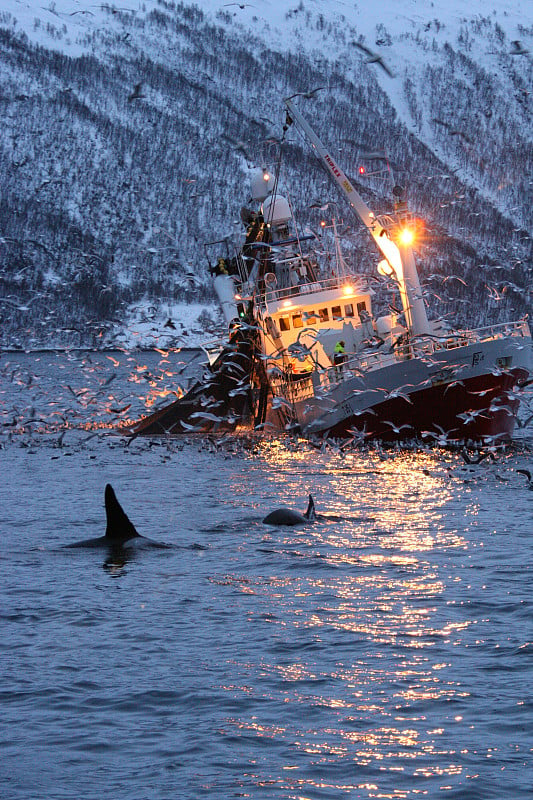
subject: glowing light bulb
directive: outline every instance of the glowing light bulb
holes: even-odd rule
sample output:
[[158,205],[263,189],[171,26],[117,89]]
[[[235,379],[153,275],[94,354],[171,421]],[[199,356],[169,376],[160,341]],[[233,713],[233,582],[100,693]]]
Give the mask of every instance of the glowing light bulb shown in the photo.
[[407,228],[401,230],[399,237],[400,242],[404,245],[409,245],[413,243],[414,239],[414,234],[412,230]]

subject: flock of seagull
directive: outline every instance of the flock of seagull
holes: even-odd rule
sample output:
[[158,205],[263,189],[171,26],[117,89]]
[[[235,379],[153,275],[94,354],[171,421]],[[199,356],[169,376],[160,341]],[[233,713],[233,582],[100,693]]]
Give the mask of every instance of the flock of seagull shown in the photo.
[[[387,444],[369,440],[364,430],[353,429],[348,440],[324,439],[305,441],[289,428],[284,436],[269,437],[266,427],[246,434],[196,435],[194,425],[182,437],[134,438],[120,433],[120,425],[129,421],[132,413],[138,415],[147,409],[143,404],[149,396],[152,402],[177,396],[176,375],[187,367],[186,362],[170,365],[167,352],[161,350],[161,362],[151,369],[139,361],[139,354],[119,354],[123,364],[111,353],[98,354],[71,352],[40,356],[40,368],[29,358],[24,368],[18,358],[4,353],[0,362],[0,450],[13,446],[25,447],[30,454],[43,446],[52,447],[52,460],[93,446],[87,443],[95,440],[132,451],[144,450],[158,452],[163,463],[188,445],[226,458],[249,455],[274,442],[292,452],[306,449],[344,458],[364,450],[374,453],[383,462],[399,452],[435,453],[440,448],[454,452],[464,462],[463,467],[454,466],[456,477],[467,480],[493,475],[496,480],[509,481],[508,474],[501,472],[509,456],[520,452],[520,446],[486,442],[483,446],[453,448],[445,431],[428,431],[421,439]],[[533,399],[521,392],[521,403],[525,413],[517,421],[520,428],[528,427],[533,421]],[[523,464],[510,470],[525,476],[527,488],[533,489],[529,464]],[[47,374],[46,357],[55,360],[54,373]],[[401,387],[393,393],[408,398],[407,387]],[[199,414],[209,413],[209,396]],[[403,427],[390,421],[391,428],[400,434]],[[64,380],[57,379],[57,373],[65,375]],[[527,444],[522,453],[528,454]]]
[[[61,447],[67,430],[84,426],[96,428],[116,425],[117,421],[122,420],[131,408],[131,393],[113,392],[110,385],[115,378],[116,374],[106,377],[98,372],[101,368],[87,355],[81,371],[97,375],[97,386],[74,388],[67,382],[62,386],[62,395],[44,397],[37,376],[12,366],[7,359],[0,368],[0,379],[5,383],[20,387],[23,391],[32,395],[30,405],[14,404],[7,408],[3,406],[0,394],[0,447],[5,446],[5,437],[11,437],[17,433],[29,433],[33,437],[39,428],[47,432],[59,432],[58,443]],[[396,75],[382,54],[368,47],[360,41],[354,41],[350,43],[363,55],[366,64],[376,66],[391,79]],[[486,284],[491,300],[501,302],[507,292],[514,292],[524,297],[527,291],[506,280],[496,285]],[[434,118],[433,122],[444,128],[449,134],[470,141],[464,132],[444,120]],[[146,99],[142,82],[138,82],[127,97],[129,103]],[[526,410],[526,418],[516,419],[519,427],[528,427],[533,420],[533,408],[522,398],[522,403]],[[519,39],[511,43],[510,55],[529,57],[529,51]],[[436,445],[449,445],[444,432],[427,432],[427,439],[432,439]],[[348,445],[326,440],[320,443],[321,449],[331,448],[345,454]],[[326,87],[319,86],[313,89],[294,93],[291,98],[298,96],[304,99],[311,99]],[[357,446],[366,441],[364,432],[354,430],[352,439],[348,444]],[[248,3],[228,2],[223,7],[235,7],[241,10],[257,7]],[[470,411],[460,415],[466,423],[475,419],[479,411]],[[245,142],[232,142],[232,146],[248,157]],[[396,434],[408,426],[398,426],[392,421],[386,422]],[[454,279],[464,284],[463,280],[456,276],[437,276],[444,282]],[[142,380],[138,370],[134,368],[132,382]],[[516,470],[527,476],[529,488],[533,488],[528,470]],[[16,301],[5,297],[2,302],[17,305]],[[91,12],[74,11],[71,15]],[[206,409],[201,412],[204,416],[210,412]],[[403,395],[408,403],[409,399],[408,393]]]

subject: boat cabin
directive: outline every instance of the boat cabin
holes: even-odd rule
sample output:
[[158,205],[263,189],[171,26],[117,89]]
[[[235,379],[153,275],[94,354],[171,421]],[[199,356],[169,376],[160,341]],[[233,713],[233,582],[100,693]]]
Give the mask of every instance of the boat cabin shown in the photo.
[[360,277],[318,280],[287,289],[272,288],[263,295],[260,302],[260,310],[265,322],[264,345],[266,353],[284,350],[291,352],[291,345],[297,343],[310,349],[314,355],[303,362],[301,352],[294,366],[301,372],[303,363],[305,367],[316,365],[327,367],[332,366],[335,346],[340,340],[344,341],[346,354],[355,354],[375,339],[377,333],[372,319],[371,290],[364,286]]

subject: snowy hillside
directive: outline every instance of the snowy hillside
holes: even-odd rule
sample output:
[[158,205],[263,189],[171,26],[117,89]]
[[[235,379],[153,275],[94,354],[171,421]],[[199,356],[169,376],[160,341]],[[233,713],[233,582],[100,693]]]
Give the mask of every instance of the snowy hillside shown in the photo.
[[[374,6],[317,0],[305,2],[220,3],[208,0],[196,5],[158,0],[93,3],[86,0],[57,0],[37,5],[29,0],[3,0],[0,16],[0,102],[4,124],[0,131],[0,345],[122,340],[118,333],[137,308],[150,308],[155,330],[184,302],[194,302],[214,316],[208,269],[214,251],[202,246],[229,233],[241,234],[238,211],[247,198],[250,168],[273,159],[283,123],[283,96],[324,86],[302,106],[318,133],[329,143],[354,181],[365,151],[386,150],[395,180],[406,186],[411,207],[425,220],[426,234],[417,254],[430,301],[440,313],[459,308],[461,320],[474,324],[502,316],[517,318],[530,310],[533,154],[531,112],[533,29],[529,3],[518,1],[436,3],[386,0]],[[297,209],[308,217],[312,201],[337,199],[347,222],[349,216],[303,142],[291,130],[285,157],[285,180]],[[353,268],[374,269],[377,258],[373,248],[356,226],[343,243]],[[387,208],[389,184],[360,179],[359,189],[376,210]],[[460,297],[442,294],[442,279],[455,272],[468,282]]]

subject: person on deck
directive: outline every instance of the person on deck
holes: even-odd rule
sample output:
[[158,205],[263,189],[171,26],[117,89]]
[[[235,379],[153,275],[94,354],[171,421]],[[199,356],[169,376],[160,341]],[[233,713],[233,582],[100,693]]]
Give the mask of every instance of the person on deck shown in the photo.
[[217,262],[215,266],[211,271],[215,276],[224,275],[228,275],[227,265],[226,264],[226,260],[222,257],[220,257]]
[[334,350],[334,363],[336,370],[337,375],[340,376],[343,370],[343,366],[346,360],[347,356],[346,357],[345,343],[343,340],[339,340],[336,344]]

